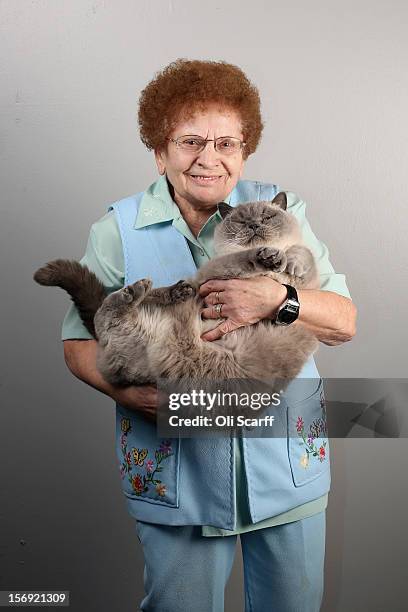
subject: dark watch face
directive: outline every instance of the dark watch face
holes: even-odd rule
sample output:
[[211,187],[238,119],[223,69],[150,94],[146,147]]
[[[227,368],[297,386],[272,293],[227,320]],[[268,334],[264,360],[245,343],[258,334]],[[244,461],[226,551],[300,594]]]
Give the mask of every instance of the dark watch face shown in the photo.
[[294,321],[295,321],[298,316],[298,313],[284,309],[282,309],[279,313],[279,314],[278,318],[280,322],[288,324],[293,322]]
[[289,299],[285,305],[281,309],[278,313],[276,321],[281,324],[287,325],[294,322],[298,318],[300,306],[298,300]]

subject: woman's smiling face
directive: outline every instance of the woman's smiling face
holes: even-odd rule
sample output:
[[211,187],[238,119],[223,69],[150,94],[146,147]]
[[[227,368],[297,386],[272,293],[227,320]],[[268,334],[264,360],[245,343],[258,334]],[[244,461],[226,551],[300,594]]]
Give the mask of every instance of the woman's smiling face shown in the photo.
[[[184,150],[176,145],[173,141],[169,141],[166,148],[155,152],[156,161],[160,174],[165,173],[174,190],[174,198],[177,203],[187,204],[196,209],[203,209],[210,208],[222,201],[233,190],[243,171],[244,161],[242,149],[232,154],[223,154],[215,150],[213,142],[207,143],[203,151],[196,153]],[[241,121],[239,116],[234,110],[222,109],[214,104],[202,112],[198,112],[191,118],[185,121],[180,121],[168,137],[175,139],[185,135],[193,135],[200,136],[205,139],[214,139],[227,136],[234,137],[243,140]]]

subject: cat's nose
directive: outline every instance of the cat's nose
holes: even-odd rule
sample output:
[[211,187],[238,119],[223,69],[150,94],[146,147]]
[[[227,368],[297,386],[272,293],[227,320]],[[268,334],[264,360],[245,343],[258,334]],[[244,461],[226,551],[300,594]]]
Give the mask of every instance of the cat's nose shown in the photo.
[[253,230],[257,230],[259,228],[259,224],[255,223],[252,224],[251,225],[250,223],[249,228]]

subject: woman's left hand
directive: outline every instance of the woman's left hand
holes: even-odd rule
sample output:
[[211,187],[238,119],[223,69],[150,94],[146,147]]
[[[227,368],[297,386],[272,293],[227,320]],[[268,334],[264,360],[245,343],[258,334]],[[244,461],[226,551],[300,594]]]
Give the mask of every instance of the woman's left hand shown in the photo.
[[[273,318],[276,311],[286,298],[287,290],[282,284],[268,277],[260,276],[248,279],[210,280],[200,286],[199,293],[205,300],[206,307],[202,311],[202,318],[217,319],[221,317],[225,319],[219,326],[201,336],[203,340],[212,341],[219,339],[224,335],[240,327],[253,324],[265,318]],[[222,310],[220,315],[213,307],[217,304],[222,304]]]

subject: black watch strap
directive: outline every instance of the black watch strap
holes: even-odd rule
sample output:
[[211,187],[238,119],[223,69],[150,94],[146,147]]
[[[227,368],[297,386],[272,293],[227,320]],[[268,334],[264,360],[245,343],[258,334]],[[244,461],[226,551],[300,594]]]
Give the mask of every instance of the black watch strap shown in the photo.
[[288,325],[294,322],[298,318],[299,314],[300,306],[296,289],[293,286],[283,283],[287,290],[287,296],[285,302],[281,306],[278,311],[275,320],[275,324],[280,325]]
[[292,285],[286,284],[283,283],[283,287],[284,285],[287,289],[287,299],[292,299],[296,301],[298,301],[298,295],[296,290]]

